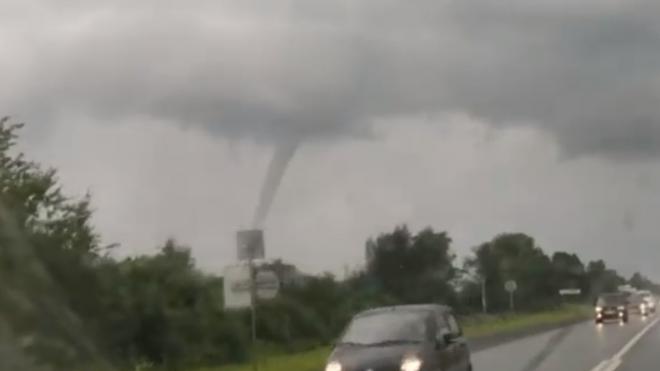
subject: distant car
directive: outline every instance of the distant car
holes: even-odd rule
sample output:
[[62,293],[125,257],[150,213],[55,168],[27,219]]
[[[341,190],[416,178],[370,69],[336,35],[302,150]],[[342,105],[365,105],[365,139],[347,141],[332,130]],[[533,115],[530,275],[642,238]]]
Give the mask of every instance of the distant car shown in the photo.
[[627,324],[629,317],[629,310],[628,301],[625,295],[618,293],[614,293],[610,294],[603,294],[597,299],[595,309],[595,323],[602,323],[607,320],[617,320]]
[[642,290],[638,292],[642,297],[646,303],[649,312],[651,313],[655,313],[657,304],[656,299],[650,291],[646,290]]
[[637,314],[643,316],[647,316],[650,310],[647,302],[641,294],[637,293],[632,293],[628,298],[628,307],[630,313]]
[[418,371],[471,371],[472,367],[469,348],[459,325],[450,308],[439,305],[407,305],[374,309],[357,314],[352,320],[337,343],[327,362],[325,371],[365,371],[369,370]]

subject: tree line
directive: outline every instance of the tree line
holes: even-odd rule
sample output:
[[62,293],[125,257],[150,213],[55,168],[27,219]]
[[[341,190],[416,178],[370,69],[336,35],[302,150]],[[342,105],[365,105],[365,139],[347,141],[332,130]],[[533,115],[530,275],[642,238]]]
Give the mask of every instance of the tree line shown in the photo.
[[[157,254],[116,259],[109,256],[114,246],[105,246],[91,223],[92,212],[90,196],[79,199],[67,197],[61,190],[56,171],[31,161],[15,148],[21,126],[4,118],[0,123],[0,349],[8,358],[2,360],[10,369],[52,370],[103,369],[187,369],[246,361],[250,357],[249,334],[249,312],[223,310],[223,278],[217,274],[203,272],[196,267],[189,248],[173,240],[164,241]],[[259,303],[258,334],[267,349],[280,352],[292,352],[331,343],[355,312],[374,306],[434,302],[451,305],[464,315],[482,311],[484,300],[490,313],[500,313],[509,309],[503,282],[515,279],[519,287],[516,296],[519,310],[543,310],[559,305],[562,300],[557,291],[564,288],[579,288],[585,301],[602,292],[615,290],[628,281],[600,260],[584,263],[576,254],[565,252],[545,253],[531,236],[520,233],[504,233],[476,247],[468,258],[459,261],[453,250],[450,234],[427,228],[414,233],[403,225],[368,240],[365,245],[365,267],[340,280],[331,274],[309,275],[282,261],[269,262],[260,268],[275,271],[282,283],[281,293],[273,300]],[[658,291],[658,285],[637,272],[628,282],[634,286]]]

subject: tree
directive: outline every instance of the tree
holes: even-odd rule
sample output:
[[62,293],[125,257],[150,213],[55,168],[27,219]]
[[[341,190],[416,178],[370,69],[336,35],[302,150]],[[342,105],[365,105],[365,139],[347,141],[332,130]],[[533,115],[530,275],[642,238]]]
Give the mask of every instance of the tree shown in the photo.
[[374,239],[368,240],[366,245],[367,253],[367,275],[384,291],[404,303],[437,302],[454,303],[455,295],[451,284],[456,274],[456,270],[453,264],[455,258],[450,248],[451,240],[445,232],[435,232],[430,228],[426,228],[413,237],[406,226],[395,227],[393,232],[381,235]]
[[557,292],[548,277],[552,277],[552,265],[549,258],[542,249],[536,246],[533,238],[521,233],[499,235],[490,242],[482,244],[474,249],[474,256],[466,260],[466,268],[475,271],[481,280],[485,280],[485,286],[489,308],[495,311],[505,310],[508,306],[508,295],[504,289],[505,282],[509,280],[515,280],[519,286],[515,294],[520,307],[528,309],[536,309],[557,303]]
[[614,292],[618,290],[618,287],[626,282],[615,270],[608,268],[603,260],[590,261],[587,266],[587,278],[589,282],[590,296],[594,299],[602,293],[609,292]]
[[655,284],[649,279],[640,273],[636,271],[631,277],[628,282],[631,286],[639,290],[654,290]]
[[113,314],[114,323],[122,324],[115,329],[107,329],[107,336],[114,337],[114,344],[109,344],[111,349],[117,349],[117,358],[135,363],[145,360],[169,369],[174,369],[245,360],[247,327],[243,326],[244,319],[225,314],[222,308],[222,280],[202,273],[196,269],[189,248],[168,239],[155,256],[143,256],[125,259],[118,264],[118,275],[112,281],[116,291],[111,297],[114,301],[103,312]]
[[89,337],[96,330],[91,317],[99,305],[98,298],[88,293],[95,291],[97,283],[94,271],[103,249],[99,244],[98,236],[90,224],[91,213],[88,196],[77,200],[64,197],[58,184],[55,169],[44,169],[15,150],[17,135],[23,124],[10,124],[8,117],[0,121],[0,281],[3,289],[0,295],[0,301],[13,335],[24,343],[26,352],[59,367],[65,367],[75,361],[83,359],[88,362],[103,363],[103,357],[98,353],[95,340]]
[[566,252],[555,252],[552,257],[553,277],[553,283],[555,283],[557,290],[569,288],[576,288],[582,291],[583,295],[587,294],[588,284],[585,267],[579,257],[575,254],[570,254]]

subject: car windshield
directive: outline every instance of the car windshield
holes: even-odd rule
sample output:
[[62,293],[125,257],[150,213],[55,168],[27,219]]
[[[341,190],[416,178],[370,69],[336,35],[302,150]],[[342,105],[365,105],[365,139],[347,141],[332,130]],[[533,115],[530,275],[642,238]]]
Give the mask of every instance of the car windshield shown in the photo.
[[621,305],[625,304],[626,300],[625,299],[622,295],[608,295],[606,296],[601,296],[598,301],[597,305],[599,306],[616,305]]
[[[398,346],[373,344],[426,341],[410,348],[473,346],[474,360],[448,370],[529,371],[615,370],[660,370],[660,337],[660,61],[660,0],[176,0],[0,0],[0,371],[239,371],[324,370],[334,351],[330,340],[371,346],[342,346],[340,351],[382,354]],[[632,339],[645,353],[635,360],[623,355]],[[406,370],[425,371],[446,366],[411,362]],[[350,362],[345,368],[331,366],[327,371],[369,371]],[[372,371],[401,370],[402,365],[378,366]]]
[[424,314],[417,312],[409,312],[394,311],[365,315],[356,317],[350,324],[341,339],[340,343],[347,344],[370,345],[391,342],[420,342],[424,340],[427,334]]

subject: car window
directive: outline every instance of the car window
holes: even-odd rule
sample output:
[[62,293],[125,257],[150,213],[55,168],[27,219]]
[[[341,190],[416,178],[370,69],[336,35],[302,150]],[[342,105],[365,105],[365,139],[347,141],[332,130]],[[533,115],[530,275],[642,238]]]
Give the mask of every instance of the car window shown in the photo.
[[452,314],[447,314],[446,316],[449,329],[453,335],[460,335],[463,333],[462,332],[461,328],[456,319]]
[[356,317],[351,323],[341,339],[340,343],[373,344],[391,341],[423,341],[427,339],[427,329],[426,316],[416,312],[385,312]]
[[442,313],[437,313],[435,317],[436,321],[436,333],[437,335],[441,335],[447,332],[451,332],[451,330],[448,323],[446,319]]
[[620,295],[609,295],[605,296],[601,296],[598,300],[597,303],[598,306],[613,305],[620,305],[625,304],[625,300],[626,301],[624,297]]

